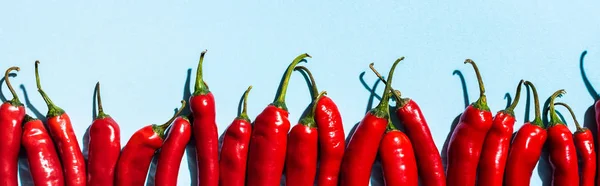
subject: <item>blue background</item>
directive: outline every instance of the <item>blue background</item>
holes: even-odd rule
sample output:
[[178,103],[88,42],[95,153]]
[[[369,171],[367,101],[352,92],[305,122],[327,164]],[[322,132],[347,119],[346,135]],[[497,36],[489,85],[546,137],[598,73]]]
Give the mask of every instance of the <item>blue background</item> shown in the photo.
[[[326,90],[339,106],[347,133],[364,115],[370,94],[361,83],[359,76],[364,71],[364,82],[371,86],[377,79],[369,70],[368,64],[373,61],[380,72],[386,74],[393,61],[402,55],[407,59],[399,65],[392,85],[419,103],[428,121],[437,146],[441,149],[454,119],[466,107],[461,80],[456,70],[464,75],[469,102],[476,101],[478,94],[476,79],[471,67],[462,63],[468,57],[478,63],[486,85],[489,104],[493,113],[506,107],[505,93],[512,94],[520,78],[534,82],[543,100],[557,89],[566,89],[568,93],[559,100],[572,105],[581,124],[594,100],[584,83],[580,69],[580,58],[584,50],[588,51],[583,67],[587,70],[592,86],[600,84],[600,23],[599,1],[509,1],[486,3],[471,1],[438,2],[434,1],[367,1],[351,3],[340,1],[295,1],[207,2],[181,1],[168,3],[156,1],[149,2],[121,1],[86,2],[75,1],[51,2],[20,1],[3,3],[0,7],[0,70],[16,65],[23,69],[11,81],[16,86],[22,83],[29,94],[29,99],[43,114],[48,110],[36,90],[34,78],[34,61],[39,59],[42,85],[54,102],[70,114],[77,134],[80,138],[92,120],[94,84],[101,81],[104,108],[121,126],[123,146],[136,130],[148,124],[165,122],[179,105],[188,73],[193,77],[200,51],[208,49],[204,66],[205,79],[215,96],[217,104],[217,120],[220,134],[236,115],[239,98],[248,85],[254,86],[249,98],[249,114],[252,119],[274,98],[281,75],[291,60],[299,54],[306,52],[314,56],[304,64],[312,70],[321,90]],[[298,72],[293,74],[287,97],[291,120],[294,124],[311,100],[303,78]],[[525,98],[516,109],[515,132],[525,120]],[[190,181],[185,163],[181,167],[179,183],[186,186]],[[538,171],[534,171],[532,185],[542,185]],[[570,130],[575,131],[571,118],[567,117]],[[10,99],[8,89],[4,85],[1,90]],[[382,92],[384,86],[379,86],[377,92]],[[23,92],[17,88],[22,101]]]

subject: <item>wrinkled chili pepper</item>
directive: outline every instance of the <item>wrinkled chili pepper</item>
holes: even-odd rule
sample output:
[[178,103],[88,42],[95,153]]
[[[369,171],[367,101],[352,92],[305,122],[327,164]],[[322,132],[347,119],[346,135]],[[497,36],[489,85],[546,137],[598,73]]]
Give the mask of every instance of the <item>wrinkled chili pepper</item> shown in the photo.
[[86,168],[85,160],[76,137],[76,135],[72,127],[71,120],[64,110],[54,104],[43,90],[42,91],[38,69],[39,61],[35,61],[35,66],[36,84],[39,92],[48,106],[47,119],[47,124],[51,136],[54,142],[57,147],[59,156],[61,160],[64,171],[65,181],[67,186],[82,186],[86,185]]
[[248,150],[252,130],[251,121],[247,114],[247,103],[248,95],[253,86],[249,86],[247,90],[244,93],[242,101],[243,103],[242,110],[229,126],[226,130],[221,150],[219,162],[220,171],[219,175],[227,175],[227,177],[221,177],[219,180],[219,186],[243,186],[245,185]]
[[410,140],[407,135],[399,130],[389,121],[387,128],[387,130],[382,139],[379,148],[379,153],[385,185],[393,186],[397,185],[410,186],[418,186],[419,182],[418,175],[418,171],[415,154]]
[[23,118],[25,114],[25,109],[14,90],[9,80],[9,73],[14,70],[19,71],[20,67],[9,67],[5,73],[5,81],[13,97],[12,99],[5,102],[0,106],[0,136],[2,136],[2,140],[0,142],[0,179],[1,177],[0,185],[7,186],[18,186],[18,181],[17,173],[18,167],[18,158],[21,142],[22,127],[21,126]]
[[28,115],[25,115],[23,122],[22,147],[26,153],[29,166],[29,171],[33,180],[33,184],[37,186],[60,186],[65,184],[62,166],[54,144],[42,121],[38,119],[35,119]]
[[534,169],[540,157],[544,145],[547,138],[547,132],[542,122],[541,116],[540,105],[537,91],[534,85],[530,81],[525,81],[525,85],[532,89],[535,105],[535,117],[533,121],[525,123],[517,132],[512,141],[506,162],[504,181],[504,184],[508,186],[529,186],[531,177]]
[[387,93],[390,92],[393,73],[398,63],[404,59],[404,56],[395,61],[389,72],[388,78],[382,99],[377,107],[368,112],[366,115],[358,125],[347,146],[343,159],[340,172],[340,186],[361,186],[368,185],[372,166],[375,161],[381,140],[386,130],[388,124],[389,114],[389,104],[390,94]]
[[[317,185],[322,186],[337,186],[340,167],[344,153],[345,147],[345,136],[342,119],[341,115],[334,101],[326,95],[323,95],[316,103],[316,109],[314,114],[314,118],[318,129],[319,143],[319,148],[317,178]],[[308,75],[311,82],[311,89],[314,101],[319,93],[317,87],[316,83],[312,74],[305,66],[297,66],[294,70],[302,70]]]
[[197,182],[199,186],[217,186],[219,181],[219,171],[218,132],[216,122],[216,117],[215,100],[206,83],[203,79],[203,71],[202,66],[206,50],[201,53],[201,54],[198,64],[194,91],[189,100],[190,104],[190,108],[193,118],[192,124],[193,136],[195,140],[197,161]]
[[555,92],[550,98],[550,103],[549,107],[550,119],[548,130],[549,154],[549,161],[553,168],[552,179],[552,185],[561,186],[573,185],[574,186],[579,185],[578,162],[576,150],[573,140],[573,137],[571,132],[566,125],[562,123],[555,111],[554,104],[555,98],[567,93],[562,89]]
[[100,93],[100,85],[98,81],[96,85],[96,92],[98,108],[98,114],[86,132],[87,139],[84,139],[84,154],[87,154],[88,158],[87,163],[87,186],[105,186],[114,184],[114,177],[116,165],[121,151],[120,132],[119,125],[108,114],[104,113]]
[[480,90],[480,96],[478,100],[467,107],[461,116],[448,144],[448,148],[447,155],[448,161],[446,173],[447,173],[447,185],[452,186],[473,186],[476,182],[477,167],[485,138],[492,124],[492,115],[487,104],[484,85],[478,69],[475,63],[471,59],[467,59],[464,64],[470,63],[473,67],[477,76]]
[[293,60],[286,70],[283,78],[282,78],[278,92],[273,103],[269,104],[255,119],[252,132],[248,151],[247,180],[246,184],[249,186],[264,186],[279,185],[282,173],[283,173],[286,153],[287,137],[290,127],[290,123],[288,118],[289,114],[285,102],[285,97],[290,77],[295,66],[306,58],[311,56],[305,53],[300,55]]
[[485,139],[478,167],[477,185],[498,186],[502,186],[503,184],[504,174],[507,157],[509,150],[513,132],[513,128],[516,121],[514,113],[514,108],[517,106],[520,96],[521,87],[524,81],[522,79],[518,84],[514,99],[511,105],[504,110],[498,111],[493,120],[492,125]]
[[185,151],[185,148],[191,137],[191,125],[188,119],[184,116],[179,116],[174,120],[170,126],[167,131],[166,137],[158,155],[158,159],[156,168],[155,181],[155,186],[172,186],[177,185],[177,180],[180,166],[183,155]]
[[182,105],[176,114],[165,123],[160,125],[154,124],[146,126],[136,131],[131,137],[127,143],[123,148],[119,159],[117,163],[117,169],[115,181],[115,185],[120,186],[141,186],[145,185],[146,177],[153,157],[157,150],[162,147],[165,135],[165,131],[182,111],[186,104],[185,100],[181,100]]
[[596,157],[596,153],[594,143],[594,138],[591,131],[587,128],[583,127],[579,124],[571,107],[566,104],[558,101],[555,105],[560,105],[566,108],[570,113],[572,117],[577,129],[574,135],[574,141],[578,154],[579,165],[580,173],[580,186],[593,186],[595,182],[596,168],[596,164],[597,162]]

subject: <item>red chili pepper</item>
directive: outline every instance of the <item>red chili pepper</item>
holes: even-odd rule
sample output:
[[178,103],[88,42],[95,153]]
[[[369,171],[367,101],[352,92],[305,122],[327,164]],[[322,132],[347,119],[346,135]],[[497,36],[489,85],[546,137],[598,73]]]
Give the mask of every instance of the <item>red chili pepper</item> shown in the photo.
[[243,96],[243,109],[233,121],[227,129],[224,135],[222,147],[220,155],[219,165],[220,169],[220,175],[227,175],[227,177],[221,177],[219,181],[219,186],[244,186],[246,178],[246,169],[249,144],[252,130],[251,122],[247,114],[247,98],[252,86],[249,86]]
[[29,171],[33,180],[33,184],[37,186],[60,186],[65,184],[65,179],[63,175],[63,171],[59,157],[54,144],[42,121],[31,117],[25,114],[23,122],[23,127],[22,144],[27,156],[29,167]]
[[514,114],[514,108],[517,106],[520,96],[521,87],[524,81],[522,79],[518,85],[514,100],[511,105],[504,110],[497,112],[497,113],[493,120],[492,125],[485,139],[480,160],[479,160],[477,180],[478,185],[497,186],[502,186],[503,184],[504,174],[507,157],[509,150],[513,132],[513,128],[516,121]]
[[563,106],[568,109],[573,119],[576,126],[577,130],[574,134],[574,142],[578,153],[580,170],[580,186],[593,186],[595,182],[596,168],[596,153],[594,143],[594,139],[592,133],[588,128],[582,127],[578,122],[572,109],[566,103],[558,102],[553,105],[559,105]]
[[573,140],[573,137],[571,132],[566,125],[562,123],[555,111],[554,104],[555,98],[565,93],[562,89],[555,92],[550,98],[550,104],[549,109],[550,115],[550,119],[548,131],[549,149],[549,161],[553,168],[552,185],[562,186],[571,185],[575,186],[579,185],[578,162],[576,150]]
[[153,157],[157,150],[162,147],[165,135],[165,131],[182,111],[185,106],[185,100],[181,100],[182,105],[176,114],[165,123],[160,125],[154,124],[145,126],[134,133],[122,150],[117,164],[117,168],[115,185],[120,186],[141,186],[145,185],[146,177]]
[[103,110],[100,94],[100,85],[98,81],[96,85],[98,108],[98,115],[86,132],[87,139],[84,140],[84,154],[88,154],[87,167],[87,186],[105,186],[114,184],[114,175],[117,162],[118,161],[121,149],[120,134],[120,130],[119,126],[109,115],[104,113]]
[[470,59],[468,59],[464,62],[472,64],[478,79],[480,91],[480,96],[478,100],[467,107],[461,116],[459,122],[454,131],[448,145],[447,157],[448,161],[446,173],[447,173],[447,185],[452,186],[473,186],[476,182],[477,167],[485,138],[492,124],[492,116],[486,100],[484,85],[477,67],[475,63]]
[[18,181],[17,173],[18,165],[18,158],[20,147],[22,130],[21,125],[25,113],[25,109],[11,85],[9,79],[9,73],[13,70],[20,71],[19,67],[9,67],[5,73],[5,81],[9,89],[13,96],[13,99],[5,102],[0,106],[0,136],[2,136],[2,140],[0,142],[0,179],[1,177],[0,185],[7,186],[18,186]]
[[48,106],[47,120],[47,124],[51,136],[57,147],[64,171],[65,181],[67,186],[82,186],[86,185],[86,171],[85,160],[76,137],[76,135],[72,127],[71,120],[64,110],[54,104],[43,90],[41,87],[38,69],[39,61],[36,61],[35,66],[35,72],[38,91],[41,95]]
[[[337,186],[340,168],[344,153],[345,147],[345,136],[342,119],[341,115],[336,105],[330,97],[323,95],[316,103],[316,109],[314,115],[314,119],[318,128],[319,148],[317,178],[317,185],[322,186]],[[312,87],[313,101],[319,93],[314,78],[309,70],[303,66],[297,66],[294,70],[302,70],[309,76]]]
[[419,184],[417,163],[411,142],[407,135],[397,129],[390,121],[386,132],[381,141],[379,149],[379,155],[381,163],[385,185],[393,186],[397,185],[416,186]]
[[288,67],[282,80],[276,97],[273,103],[268,105],[255,119],[248,152],[247,181],[247,186],[270,186],[279,185],[284,166],[286,155],[287,135],[290,128],[290,123],[288,117],[289,113],[285,104],[285,97],[290,77],[295,66],[305,58],[310,57],[308,54],[301,54],[293,60],[293,61]]
[[193,135],[195,140],[197,160],[197,183],[201,186],[217,186],[219,181],[219,159],[218,132],[216,122],[215,100],[206,83],[204,82],[203,77],[202,65],[206,50],[201,53],[201,54],[198,66],[194,92],[189,101],[190,103],[190,109],[194,118],[192,126],[193,130]]
[[191,126],[189,120],[184,116],[180,116],[175,119],[169,128],[166,137],[158,155],[158,160],[156,168],[155,183],[156,186],[170,186],[177,185],[177,180],[180,166],[182,158],[185,151],[185,148],[191,137]]
[[313,185],[315,180],[317,168],[318,156],[318,130],[314,118],[315,111],[317,107],[315,106],[318,101],[326,92],[322,92],[310,105],[310,112],[300,119],[299,123],[293,127],[289,133],[286,156],[286,174],[286,186],[300,186]]
[[390,94],[387,93],[390,92],[393,73],[398,63],[404,59],[404,56],[395,61],[389,72],[388,78],[382,99],[378,106],[368,112],[361,122],[358,125],[347,146],[343,159],[340,172],[340,186],[363,186],[368,185],[372,166],[375,161],[381,140],[386,130],[388,124],[389,114],[389,104]]
[[525,85],[532,89],[535,105],[535,119],[531,122],[526,123],[519,129],[514,138],[510,147],[506,162],[505,172],[504,185],[517,186],[529,186],[531,177],[534,169],[539,159],[545,142],[547,138],[547,132],[542,122],[538,94],[534,85],[530,81],[525,81]]

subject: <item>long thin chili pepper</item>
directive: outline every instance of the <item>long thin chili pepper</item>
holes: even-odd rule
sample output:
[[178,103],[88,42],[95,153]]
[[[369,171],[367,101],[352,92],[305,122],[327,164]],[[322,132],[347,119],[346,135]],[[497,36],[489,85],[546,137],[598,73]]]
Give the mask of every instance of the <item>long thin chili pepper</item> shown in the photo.
[[54,144],[42,121],[38,119],[35,119],[28,115],[25,114],[23,122],[22,147],[26,153],[29,166],[30,175],[33,180],[33,184],[37,186],[60,186],[65,185],[63,171],[59,157]]
[[341,166],[340,175],[340,186],[363,186],[368,185],[372,166],[376,158],[381,140],[386,130],[388,124],[389,114],[389,104],[390,94],[387,93],[390,92],[393,73],[398,63],[404,59],[403,56],[395,61],[389,72],[388,78],[382,99],[377,107],[376,107],[366,114],[366,115],[358,125],[347,146]]
[[415,154],[410,140],[408,136],[399,130],[389,121],[387,128],[387,130],[382,139],[379,148],[379,155],[381,163],[385,185],[392,186],[398,185],[413,186],[418,186],[419,182],[418,171]]
[[219,181],[219,171],[218,132],[216,122],[216,117],[215,100],[206,83],[203,79],[203,71],[202,66],[206,50],[202,52],[198,63],[195,87],[193,94],[189,100],[190,104],[190,108],[193,118],[192,124],[193,136],[195,140],[197,161],[197,182],[199,186],[217,186]]
[[246,185],[251,186],[264,186],[279,185],[284,166],[286,155],[287,135],[290,128],[290,123],[288,118],[289,114],[285,102],[285,97],[289,81],[294,68],[301,61],[311,56],[305,53],[300,55],[293,60],[286,70],[281,82],[277,95],[273,103],[269,104],[255,119],[248,152],[247,179]]
[[596,157],[596,153],[594,143],[594,138],[591,131],[587,128],[581,126],[578,122],[572,109],[566,103],[558,102],[554,105],[560,105],[568,109],[572,117],[577,128],[577,130],[574,134],[574,142],[578,153],[580,176],[580,186],[593,186],[595,182],[596,168],[596,164],[597,162]]
[[39,92],[48,106],[47,119],[47,124],[51,136],[57,147],[64,171],[65,181],[67,186],[82,186],[86,185],[86,166],[84,157],[81,150],[71,123],[70,117],[66,114],[64,110],[54,104],[43,90],[42,90],[38,71],[39,61],[35,61],[35,66],[36,84]]
[[448,161],[446,173],[447,173],[447,185],[452,186],[473,186],[476,182],[477,167],[486,135],[492,124],[492,115],[487,104],[484,85],[477,67],[475,63],[471,59],[467,59],[464,64],[470,63],[473,67],[477,76],[480,90],[480,96],[478,100],[467,107],[461,116],[459,122],[454,131],[449,142],[447,154]]
[[178,175],[181,162],[183,155],[185,151],[185,148],[191,137],[191,125],[188,119],[184,116],[178,116],[172,123],[167,132],[166,137],[158,155],[158,160],[156,168],[155,181],[155,186],[170,186],[177,185]]
[[141,186],[145,185],[146,177],[153,157],[157,150],[162,147],[165,135],[165,131],[182,111],[186,104],[185,100],[181,100],[182,105],[176,114],[165,123],[160,125],[154,124],[148,125],[136,131],[129,140],[122,150],[117,166],[115,185],[120,186]]
[[221,177],[219,180],[219,186],[243,186],[245,185],[248,150],[252,130],[251,121],[247,114],[247,103],[248,95],[253,86],[249,86],[247,90],[245,91],[242,99],[243,103],[242,110],[238,116],[233,121],[226,130],[221,150],[219,163],[220,171],[219,175],[227,175],[227,177]]
[[[340,167],[343,158],[345,147],[345,134],[344,132],[342,118],[337,106],[333,100],[326,95],[323,95],[316,103],[316,109],[314,114],[314,118],[318,129],[319,143],[319,148],[317,178],[317,185],[322,186],[337,186]],[[313,101],[317,99],[318,93],[317,85],[311,72],[305,66],[297,66],[294,70],[302,70],[308,75],[311,82]]]
[[547,132],[542,122],[541,116],[540,105],[537,91],[534,85],[530,81],[525,81],[525,85],[532,89],[535,105],[535,119],[522,125],[514,137],[507,156],[504,179],[504,185],[517,186],[529,186],[531,177],[534,169],[539,159],[545,142],[547,138]]
[[9,67],[5,73],[5,81],[14,98],[5,102],[0,107],[0,136],[2,136],[2,140],[0,142],[0,185],[7,186],[18,186],[18,181],[17,173],[18,167],[18,157],[20,148],[22,129],[21,124],[25,113],[25,109],[14,90],[9,80],[9,73],[14,70],[19,71],[19,67]]
[[555,92],[550,98],[549,112],[550,116],[550,120],[548,130],[549,154],[549,161],[553,168],[552,181],[552,185],[559,186],[563,186],[572,185],[574,186],[579,185],[578,165],[577,152],[574,143],[572,134],[566,125],[562,123],[555,111],[554,104],[555,98],[567,93],[562,89]]
[[[442,161],[438,150],[436,146],[425,118],[418,104],[413,100],[409,98],[401,98],[399,91],[395,90],[394,93],[396,100],[396,109],[395,113],[403,126],[407,135],[411,142],[416,158],[420,181],[423,186],[446,186],[446,179]],[[385,83],[386,82],[373,66],[371,66],[372,71]]]
[[498,186],[502,186],[503,184],[504,174],[508,152],[509,152],[510,145],[513,132],[513,128],[516,121],[514,114],[514,108],[517,106],[520,96],[521,87],[524,81],[522,79],[518,85],[512,104],[504,110],[498,112],[495,116],[491,127],[485,139],[480,160],[479,160],[477,180],[477,185]]
[[100,85],[98,81],[96,85],[98,110],[98,114],[87,131],[87,140],[84,140],[84,154],[88,154],[87,167],[87,186],[108,186],[114,184],[114,176],[121,149],[120,134],[120,129],[118,124],[108,114],[104,113],[100,93]]

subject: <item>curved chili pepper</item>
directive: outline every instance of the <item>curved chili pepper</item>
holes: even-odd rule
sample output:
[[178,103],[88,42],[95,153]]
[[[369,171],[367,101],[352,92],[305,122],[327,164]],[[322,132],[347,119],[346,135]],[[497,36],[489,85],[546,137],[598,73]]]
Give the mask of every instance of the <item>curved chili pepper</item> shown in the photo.
[[38,119],[35,119],[28,115],[24,115],[23,126],[22,145],[26,153],[29,165],[29,170],[35,186],[60,186],[65,184],[65,179],[63,175],[63,171],[59,157],[54,144],[42,121]]
[[40,62],[36,60],[35,65],[36,84],[39,92],[48,106],[47,123],[51,137],[58,148],[58,153],[61,160],[64,171],[65,181],[67,186],[86,186],[86,166],[84,157],[78,143],[76,135],[72,127],[71,120],[64,110],[54,104],[43,90],[42,90],[39,76],[38,67]]
[[[340,168],[345,148],[345,136],[342,119],[341,115],[336,105],[332,99],[325,95],[323,95],[316,103],[316,108],[314,115],[314,119],[316,123],[318,130],[317,130],[319,138],[319,148],[317,178],[317,185],[322,186],[337,186]],[[318,93],[319,95],[316,83],[312,74],[305,66],[297,66],[294,70],[303,70],[309,77],[312,87],[313,101],[315,100]]]
[[386,132],[381,140],[381,143],[379,147],[379,155],[381,163],[385,185],[394,186],[399,185],[413,186],[417,186],[419,182],[418,171],[415,154],[410,140],[408,136],[399,130],[389,121]]
[[582,127],[578,122],[572,109],[566,103],[558,102],[553,105],[560,105],[568,109],[572,117],[577,128],[577,130],[574,135],[574,142],[578,153],[580,170],[580,186],[593,186],[595,182],[596,168],[596,153],[594,143],[594,139],[592,133],[588,128]]
[[389,104],[390,94],[387,93],[390,92],[393,73],[398,63],[404,59],[404,56],[395,61],[389,72],[388,78],[382,99],[377,107],[368,112],[366,115],[358,125],[347,146],[340,169],[340,186],[361,186],[368,185],[372,166],[375,161],[381,140],[386,130],[389,118]]
[[322,92],[310,105],[310,112],[300,119],[299,123],[292,128],[289,134],[287,147],[285,172],[286,182],[286,186],[300,186],[313,185],[316,176],[318,157],[318,130],[314,118],[316,108],[316,104],[318,101],[326,92]]
[[219,175],[227,175],[227,177],[221,177],[219,180],[219,186],[244,186],[246,177],[246,169],[248,153],[248,148],[252,130],[251,122],[247,114],[247,98],[252,86],[249,86],[247,90],[244,92],[243,99],[243,107],[240,113],[233,121],[226,130],[224,136],[221,150],[219,163],[220,171]]
[[153,157],[157,150],[162,147],[165,135],[165,131],[182,111],[186,104],[185,100],[181,100],[182,105],[176,114],[165,123],[160,125],[154,124],[146,126],[136,131],[131,137],[127,143],[123,148],[119,159],[117,163],[117,169],[115,181],[115,185],[120,186],[141,186],[145,185],[146,177]]
[[84,154],[88,154],[87,167],[87,186],[105,186],[114,184],[115,170],[121,149],[120,134],[120,129],[118,124],[107,114],[103,112],[102,102],[100,95],[100,85],[98,81],[96,85],[98,109],[98,114],[96,118],[92,123],[87,132],[87,138],[84,143]]
[[504,184],[508,186],[529,186],[531,177],[534,169],[539,159],[545,142],[547,138],[547,132],[542,122],[540,109],[540,105],[537,91],[534,85],[530,81],[525,81],[525,85],[532,89],[535,105],[535,119],[531,122],[525,123],[517,132],[513,140],[509,150],[506,162]]
[[20,67],[9,67],[5,73],[5,81],[9,89],[13,96],[13,99],[5,102],[0,106],[0,136],[2,136],[2,140],[0,142],[0,179],[1,177],[0,185],[7,186],[18,186],[18,181],[17,173],[18,167],[18,158],[20,147],[22,130],[21,125],[25,113],[25,109],[14,90],[9,80],[9,73],[13,70],[19,71]]
[[183,155],[185,151],[185,148],[191,137],[191,126],[189,120],[184,116],[180,116],[175,119],[172,123],[167,132],[166,137],[158,155],[158,160],[156,168],[155,181],[155,186],[172,186],[177,185],[177,180],[180,166]]
[[554,104],[555,97],[561,96],[566,92],[562,89],[555,92],[550,98],[550,105],[549,107],[550,119],[548,131],[549,151],[549,161],[553,168],[552,181],[552,185],[561,186],[572,185],[574,186],[579,185],[578,163],[576,149],[573,141],[573,137],[571,132],[566,125],[562,123],[555,111]]
[[503,184],[504,174],[508,152],[509,152],[510,145],[513,132],[513,128],[516,121],[514,114],[514,108],[517,106],[520,96],[521,87],[524,81],[522,79],[518,84],[514,99],[511,105],[504,110],[497,112],[496,116],[493,119],[492,125],[485,139],[479,164],[478,166],[477,185],[496,186],[502,186]]
[[477,167],[485,138],[492,124],[492,116],[486,100],[484,85],[477,67],[475,63],[471,59],[467,59],[464,64],[471,63],[477,76],[480,90],[480,96],[478,100],[467,107],[461,116],[448,144],[448,148],[447,155],[448,161],[446,173],[447,173],[447,185],[452,186],[473,186],[476,182]]
[[201,55],[198,63],[194,94],[189,99],[191,112],[193,117],[192,125],[193,135],[195,140],[197,161],[197,184],[200,186],[217,186],[219,181],[219,159],[218,132],[216,122],[216,113],[214,96],[203,79],[203,71],[202,66],[206,50],[201,53]]

